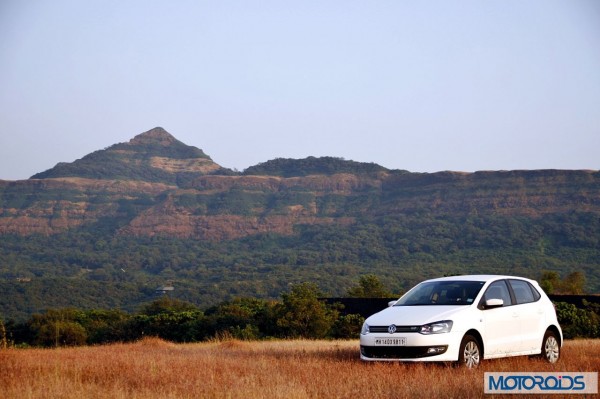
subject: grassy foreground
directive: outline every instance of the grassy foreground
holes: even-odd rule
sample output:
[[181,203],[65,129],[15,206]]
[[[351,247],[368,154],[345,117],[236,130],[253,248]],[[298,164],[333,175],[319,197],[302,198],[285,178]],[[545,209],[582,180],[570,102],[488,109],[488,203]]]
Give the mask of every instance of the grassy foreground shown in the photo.
[[0,390],[2,398],[250,398],[474,398],[483,397],[483,376],[485,371],[598,371],[600,367],[600,340],[567,341],[563,347],[562,358],[558,364],[550,365],[539,359],[524,357],[485,361],[478,370],[467,370],[444,364],[398,363],[365,363],[358,359],[358,341],[276,341],[258,342],[224,341],[194,344],[173,344],[151,337],[136,343],[89,347],[49,349],[0,349]]

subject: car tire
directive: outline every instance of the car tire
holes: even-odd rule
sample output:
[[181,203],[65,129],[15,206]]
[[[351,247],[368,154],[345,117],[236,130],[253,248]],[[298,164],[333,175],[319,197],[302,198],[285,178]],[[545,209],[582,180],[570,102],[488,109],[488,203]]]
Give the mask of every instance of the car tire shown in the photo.
[[559,360],[560,356],[560,344],[558,339],[556,335],[553,331],[549,330],[545,334],[542,342],[541,351],[541,355],[547,362],[551,363],[555,363]]
[[459,365],[470,369],[478,367],[482,358],[483,352],[482,354],[481,345],[477,338],[471,335],[465,335],[462,340],[460,345],[459,354]]

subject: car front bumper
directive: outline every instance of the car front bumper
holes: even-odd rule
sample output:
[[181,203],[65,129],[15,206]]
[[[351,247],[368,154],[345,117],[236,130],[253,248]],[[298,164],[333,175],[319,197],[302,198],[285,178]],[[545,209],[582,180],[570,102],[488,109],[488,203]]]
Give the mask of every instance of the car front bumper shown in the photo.
[[[450,333],[423,335],[419,333],[394,334],[372,333],[361,335],[360,340],[360,356],[362,360],[369,361],[405,361],[409,362],[428,361],[457,361],[460,343],[463,335],[462,333],[451,332]],[[388,344],[381,344],[388,342],[400,342],[404,343],[400,345]]]

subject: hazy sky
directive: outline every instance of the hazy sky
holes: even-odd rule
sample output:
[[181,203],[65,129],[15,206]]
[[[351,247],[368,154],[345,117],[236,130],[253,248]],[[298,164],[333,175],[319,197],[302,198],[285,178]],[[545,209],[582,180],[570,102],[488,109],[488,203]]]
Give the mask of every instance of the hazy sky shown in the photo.
[[381,1],[275,0],[154,1],[146,0],[0,0],[0,180],[25,179],[60,162],[71,162],[91,152],[129,139],[159,125],[183,142],[202,149],[219,165],[240,170],[279,157],[334,156],[417,172],[528,169],[600,169],[600,0]]

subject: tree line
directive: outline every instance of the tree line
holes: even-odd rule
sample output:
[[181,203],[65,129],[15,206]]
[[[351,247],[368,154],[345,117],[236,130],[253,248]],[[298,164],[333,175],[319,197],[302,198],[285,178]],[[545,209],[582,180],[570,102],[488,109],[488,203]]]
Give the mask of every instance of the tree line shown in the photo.
[[[279,301],[251,298],[238,298],[218,304],[203,311],[194,304],[165,295],[143,306],[139,311],[132,313],[114,309],[110,310],[97,309],[83,310],[73,308],[49,309],[45,312],[34,314],[25,322],[0,322],[0,345],[53,347],[102,344],[134,341],[150,335],[174,342],[197,342],[217,338],[232,338],[246,340],[277,338],[356,338],[365,319],[358,314],[342,315],[340,304],[328,305],[320,299],[323,295],[314,283],[303,283],[292,286],[290,291],[282,294]],[[357,286],[352,288],[356,292],[367,292],[387,298],[393,294],[384,289],[380,281],[372,275],[362,276]]]
[[[364,318],[360,314],[346,314],[339,303],[328,304],[320,299],[322,294],[314,283],[301,283],[292,286],[289,292],[283,293],[279,301],[251,298],[238,298],[218,304],[202,311],[194,304],[169,297],[165,295],[143,306],[139,311],[132,313],[114,309],[110,310],[97,309],[83,310],[73,308],[49,309],[43,313],[33,314],[26,322],[0,321],[0,348],[33,346],[48,347],[90,345],[135,341],[148,336],[157,337],[174,342],[198,342],[213,339],[227,339],[254,340],[278,338],[335,339],[354,339],[358,337]],[[585,303],[583,308],[558,301],[556,310],[565,338],[600,338],[600,304]],[[347,291],[348,297],[363,298],[389,298],[393,296],[375,275],[366,275],[361,277],[356,285]]]

